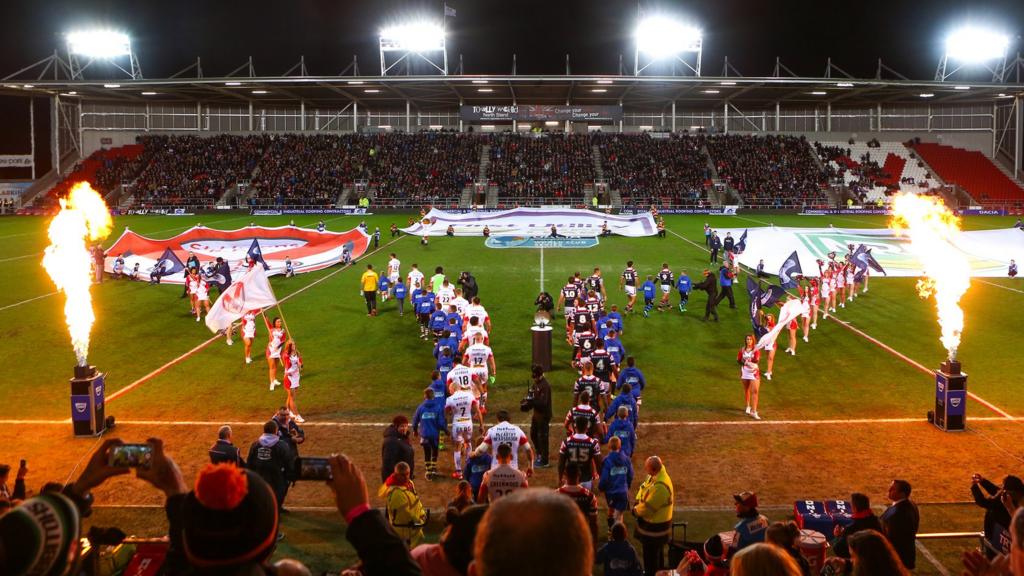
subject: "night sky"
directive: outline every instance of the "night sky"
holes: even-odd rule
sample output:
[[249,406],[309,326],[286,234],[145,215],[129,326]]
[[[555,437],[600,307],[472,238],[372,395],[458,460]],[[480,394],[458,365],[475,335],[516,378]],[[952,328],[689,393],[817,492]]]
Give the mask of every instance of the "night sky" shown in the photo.
[[[362,75],[379,75],[376,36],[382,26],[425,16],[440,20],[442,1],[402,0],[355,1],[327,0],[0,0],[0,76],[5,76],[62,48],[64,31],[101,25],[130,33],[146,78],[166,77],[202,57],[205,76],[223,76],[253,55],[257,75],[281,75],[304,55],[310,74],[336,75],[358,54]],[[724,56],[745,76],[770,76],[776,55],[797,75],[822,76],[827,57],[856,77],[873,77],[878,56],[894,69],[914,79],[931,79],[940,56],[942,39],[952,27],[966,22],[994,27],[1013,38],[1011,51],[1024,50],[1024,1],[1020,0],[709,0],[689,2],[644,0],[644,14],[660,13],[696,23],[705,32],[704,75],[720,75]],[[634,0],[447,0],[459,14],[448,22],[449,62],[454,72],[461,52],[467,74],[510,74],[513,53],[517,54],[519,74],[564,74],[566,53],[570,55],[572,74],[616,74],[621,53],[630,66],[638,7]],[[0,97],[0,114],[6,118],[0,136],[0,153],[24,153],[28,140],[26,103]],[[36,129],[45,138],[47,123],[45,101],[38,100]]]

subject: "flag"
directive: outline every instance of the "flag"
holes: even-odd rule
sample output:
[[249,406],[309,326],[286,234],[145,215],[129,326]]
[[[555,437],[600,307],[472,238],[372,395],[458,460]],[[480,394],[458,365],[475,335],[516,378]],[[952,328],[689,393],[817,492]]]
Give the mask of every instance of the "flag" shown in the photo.
[[778,286],[768,285],[766,289],[762,290],[760,294],[760,298],[759,307],[765,307],[774,305],[778,301],[785,295],[785,290]]
[[778,335],[782,329],[788,326],[790,322],[799,317],[803,312],[804,305],[799,299],[794,299],[787,302],[781,308],[776,325],[759,339],[755,349],[761,350],[766,346],[774,343]]
[[270,307],[277,304],[277,300],[272,290],[264,269],[260,267],[254,267],[248,272],[235,282],[219,296],[212,306],[206,318],[206,325],[214,333],[227,329],[236,320],[242,317],[246,311]]
[[783,263],[778,274],[781,288],[786,289],[795,288],[798,284],[795,277],[802,274],[802,270],[797,253],[795,250]]
[[252,261],[262,263],[264,270],[269,270],[269,265],[265,261],[263,257],[262,252],[257,239],[254,238],[252,243],[248,251],[247,255]]
[[456,9],[445,4],[444,7],[444,17],[448,17],[455,18],[456,16]]
[[185,267],[181,260],[178,258],[170,248],[166,248],[161,256],[154,265],[150,272],[150,278],[160,278],[174,274],[183,271]]
[[758,320],[758,312],[760,308],[761,295],[762,291],[758,283],[748,276],[746,283],[746,288],[750,297],[750,303],[749,307],[750,319],[753,331],[756,337],[763,335],[764,330]]
[[748,230],[745,229],[744,233],[741,236],[738,242],[734,245],[734,250],[737,254],[741,254],[745,251],[746,247],[746,241]]
[[871,253],[871,249],[867,248],[864,244],[860,244],[852,255],[853,262],[858,269],[858,274],[862,275],[868,267],[885,275],[886,273],[880,264],[874,258]]

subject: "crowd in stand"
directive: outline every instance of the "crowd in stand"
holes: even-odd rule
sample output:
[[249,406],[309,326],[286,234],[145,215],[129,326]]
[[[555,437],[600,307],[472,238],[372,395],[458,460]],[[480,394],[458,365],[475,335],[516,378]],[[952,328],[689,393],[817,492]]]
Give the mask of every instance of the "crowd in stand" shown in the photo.
[[490,143],[490,161],[488,176],[490,182],[497,185],[503,198],[530,199],[550,199],[579,202],[583,199],[585,186],[594,182],[594,164],[589,136],[584,134],[543,133],[523,135],[510,133],[503,133],[494,136]]
[[665,138],[655,138],[648,134],[610,134],[594,133],[591,143],[599,147],[604,176],[610,187],[620,193],[624,204],[649,205],[653,203],[688,204],[697,204],[706,198],[706,188],[710,185],[711,174],[707,164],[708,160],[702,149],[704,145],[704,135],[693,136],[673,134]]
[[461,135],[457,133],[431,131],[413,135],[397,134],[378,135],[370,141],[370,153],[363,176],[370,181],[370,187],[376,187],[374,202],[381,205],[404,204],[434,204],[444,200],[458,199],[463,188],[475,180],[479,168],[481,139],[472,135]]
[[366,157],[366,146],[360,146],[361,140],[350,136],[284,134],[272,136],[251,181],[252,191],[251,204],[284,206],[299,205],[325,206],[334,204],[344,185],[351,181],[351,174],[357,166],[361,170],[360,160]]
[[161,136],[141,136],[139,140],[147,150],[153,150],[150,161],[141,172],[131,189],[137,205],[188,205],[213,206],[225,191],[240,180],[248,178],[257,165],[262,154],[270,142],[269,136],[240,136],[222,135],[208,137],[188,136]]
[[810,146],[803,136],[772,135],[758,136],[729,134],[710,136],[706,139],[707,148],[714,162],[718,175],[740,194],[746,203],[762,207],[775,208],[799,206],[803,204],[821,204],[827,202],[823,190],[827,183],[826,176],[814,160]]

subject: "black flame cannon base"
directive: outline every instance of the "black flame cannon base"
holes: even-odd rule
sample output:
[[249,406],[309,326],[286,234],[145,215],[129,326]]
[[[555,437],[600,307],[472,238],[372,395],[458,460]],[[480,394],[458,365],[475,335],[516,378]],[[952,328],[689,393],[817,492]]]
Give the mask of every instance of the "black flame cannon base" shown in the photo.
[[105,431],[105,418],[104,413],[105,403],[104,394],[105,374],[99,372],[92,366],[75,366],[74,371],[74,377],[70,381],[70,392],[71,418],[75,436],[99,436]]
[[934,417],[934,425],[944,431],[964,431],[966,426],[967,375],[961,371],[961,363],[957,360],[946,360],[940,365],[940,369],[936,370],[936,399]]

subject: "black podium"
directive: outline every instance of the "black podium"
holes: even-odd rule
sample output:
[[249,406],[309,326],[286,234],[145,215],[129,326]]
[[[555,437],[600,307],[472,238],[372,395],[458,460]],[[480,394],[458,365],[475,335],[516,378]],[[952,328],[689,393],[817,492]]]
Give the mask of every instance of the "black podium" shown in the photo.
[[71,419],[75,436],[97,436],[103,433],[105,429],[105,392],[104,388],[105,374],[98,372],[91,366],[75,366],[75,377],[70,380]]
[[941,364],[940,369],[936,371],[936,397],[934,419],[934,425],[944,431],[965,431],[966,425],[967,375],[961,371],[960,362],[947,360]]
[[552,353],[552,336],[553,330],[550,325],[536,325],[531,328],[532,336],[532,351],[533,365],[539,365],[546,372],[551,369]]

